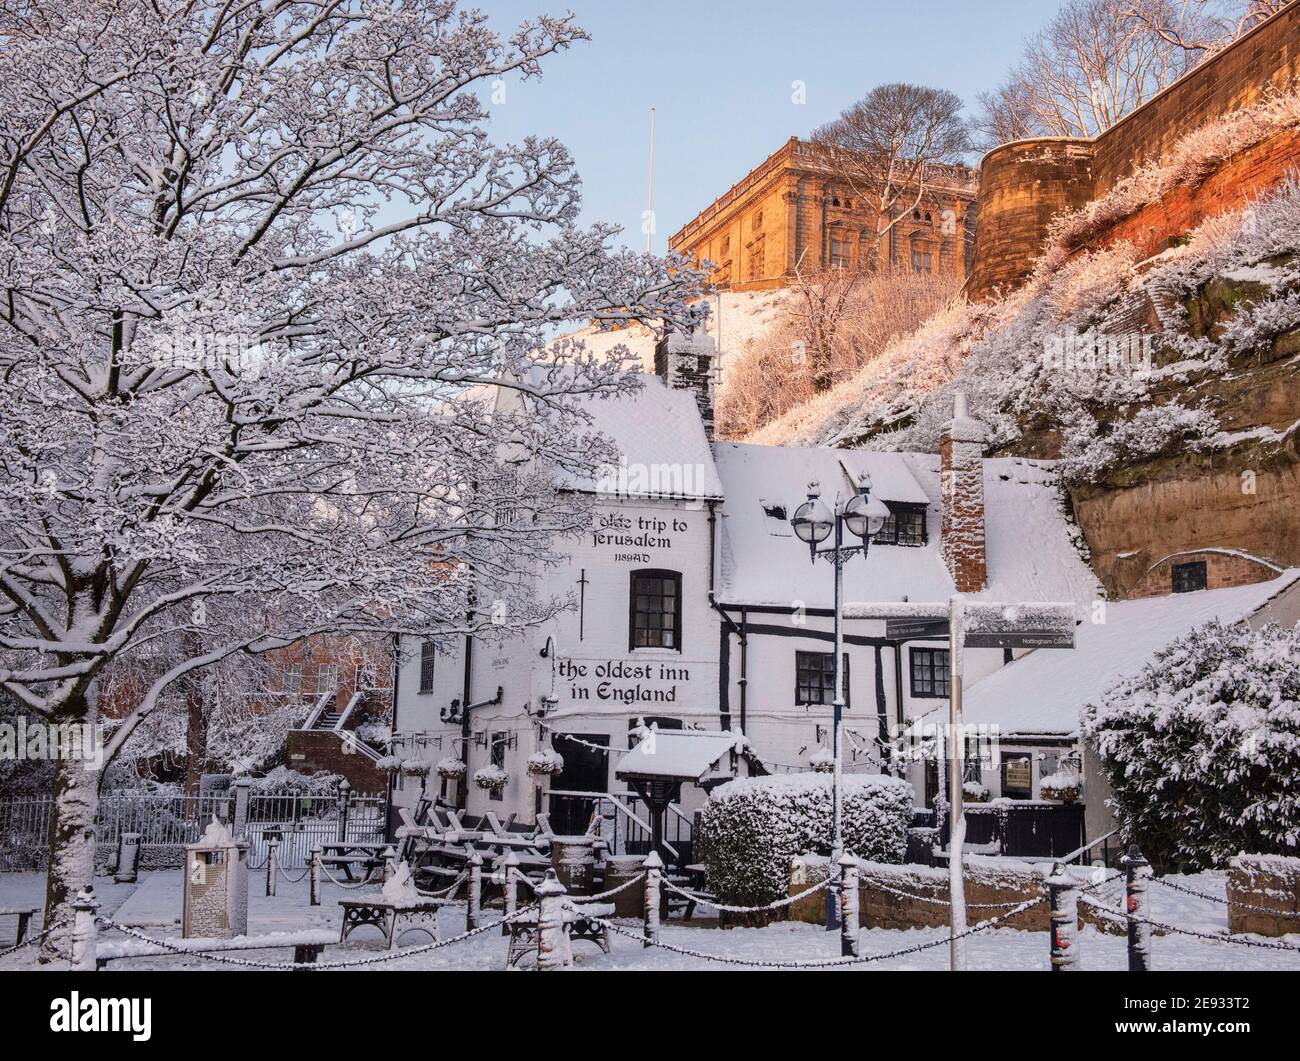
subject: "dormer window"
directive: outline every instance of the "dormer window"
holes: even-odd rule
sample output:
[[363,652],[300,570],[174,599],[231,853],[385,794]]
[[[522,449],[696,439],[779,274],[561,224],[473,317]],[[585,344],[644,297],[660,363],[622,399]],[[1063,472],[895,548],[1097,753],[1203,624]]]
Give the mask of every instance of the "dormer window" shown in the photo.
[[874,543],[915,547],[927,544],[926,521],[926,506],[885,501],[891,513],[878,533],[872,539]]
[[793,533],[789,521],[788,510],[785,504],[759,500],[764,514],[766,528],[769,535],[781,537],[792,537]]

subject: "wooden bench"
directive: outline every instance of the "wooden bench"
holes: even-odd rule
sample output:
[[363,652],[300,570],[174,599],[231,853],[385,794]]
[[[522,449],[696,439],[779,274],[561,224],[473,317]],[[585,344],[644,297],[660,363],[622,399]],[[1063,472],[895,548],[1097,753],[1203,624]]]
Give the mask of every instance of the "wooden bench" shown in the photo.
[[27,937],[32,918],[39,912],[40,907],[0,907],[0,916],[14,916],[18,920],[14,945],[16,947],[22,944]]
[[169,938],[157,943],[130,938],[98,941],[96,949],[96,969],[105,969],[110,961],[142,957],[182,957],[190,955],[202,958],[204,952],[223,953],[293,947],[293,961],[314,964],[325,946],[337,944],[332,930],[309,930],[301,932],[280,932],[254,936],[241,936],[230,938]]
[[371,880],[378,870],[381,874],[385,865],[384,852],[391,845],[387,843],[357,842],[331,842],[322,845],[321,866],[341,867],[348,881],[353,882],[352,867],[356,865],[365,872],[364,880]]
[[396,904],[378,895],[367,898],[338,900],[343,910],[343,922],[338,942],[342,945],[355,930],[369,925],[378,928],[384,935],[388,948],[392,949],[404,934],[411,931],[422,931],[434,941],[438,940],[438,912],[449,900],[433,898],[422,898],[415,902]]
[[[610,950],[607,932],[604,925],[592,919],[614,917],[616,912],[615,904],[570,902],[565,905],[563,928],[569,943],[579,940],[588,940],[599,946],[606,955]],[[509,924],[510,936],[506,964],[508,970],[528,953],[537,951],[539,942],[538,911],[534,910],[517,918]]]

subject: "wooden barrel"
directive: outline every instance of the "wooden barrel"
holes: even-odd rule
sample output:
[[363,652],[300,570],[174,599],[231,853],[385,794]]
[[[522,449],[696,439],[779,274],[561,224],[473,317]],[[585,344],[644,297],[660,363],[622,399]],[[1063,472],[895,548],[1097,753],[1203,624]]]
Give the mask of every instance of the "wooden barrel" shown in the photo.
[[591,895],[594,889],[595,851],[596,836],[556,836],[551,839],[550,847],[551,861],[557,877],[570,895]]
[[[642,874],[645,855],[620,855],[606,857],[602,891],[607,892],[624,884]],[[630,887],[605,901],[613,903],[616,909],[616,916],[623,918],[641,918],[644,912],[644,886],[639,884]]]

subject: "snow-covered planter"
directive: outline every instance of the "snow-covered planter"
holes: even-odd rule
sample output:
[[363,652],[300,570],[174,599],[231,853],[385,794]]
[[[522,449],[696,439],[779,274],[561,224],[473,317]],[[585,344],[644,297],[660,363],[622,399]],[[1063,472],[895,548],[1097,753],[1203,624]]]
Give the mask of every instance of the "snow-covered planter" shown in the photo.
[[[820,773],[806,773],[739,779],[715,788],[702,811],[702,838],[709,885],[724,902],[742,905],[764,905],[786,894],[790,861],[809,852],[829,854],[831,835],[832,778]],[[901,863],[906,852],[907,832],[912,816],[913,792],[911,785],[897,778],[873,775],[843,777],[843,831],[847,851],[876,862]]]
[[423,779],[428,777],[432,771],[432,767],[427,760],[419,759],[408,759],[401,762],[401,772],[405,775],[410,777]]
[[979,781],[968,780],[963,783],[963,796],[966,801],[974,803],[983,803],[988,801],[990,794],[989,789]]
[[454,757],[444,757],[437,762],[436,767],[437,775],[444,780],[459,780],[465,777],[467,770],[467,764],[461,759]]
[[1114,794],[1112,805],[1126,834],[1134,838],[1158,870],[1194,871],[1225,866],[1240,851],[1264,854],[1293,854],[1300,839],[1300,632],[1270,624],[1259,631],[1214,621],[1191,632],[1162,650],[1136,675],[1118,683],[1083,713],[1083,731],[1096,750]]
[[564,761],[561,755],[552,749],[544,749],[529,756],[526,763],[527,772],[530,776],[540,778],[557,774],[563,770]]
[[390,754],[381,757],[377,760],[376,765],[379,769],[390,772],[396,772],[401,770],[403,761],[399,756]]
[[1041,778],[1040,783],[1040,795],[1041,799],[1071,803],[1077,802],[1081,794],[1081,780],[1077,771],[1067,768]]
[[834,757],[832,752],[823,746],[810,756],[810,764],[813,771],[820,773],[834,773]]
[[474,783],[481,789],[493,794],[498,794],[502,792],[509,780],[509,775],[499,767],[492,764],[476,771],[473,776]]

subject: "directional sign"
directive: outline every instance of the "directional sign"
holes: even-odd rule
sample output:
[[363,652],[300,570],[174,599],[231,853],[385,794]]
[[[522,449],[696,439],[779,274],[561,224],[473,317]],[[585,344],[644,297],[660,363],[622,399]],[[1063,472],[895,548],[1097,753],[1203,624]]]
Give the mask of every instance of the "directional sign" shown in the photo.
[[949,620],[945,617],[923,617],[914,619],[886,619],[886,637],[890,639],[906,639],[948,637],[950,633]]
[[965,637],[965,646],[972,648],[1020,648],[1043,649],[1072,649],[1074,645],[1073,631],[1048,631],[1010,630],[991,632],[968,632]]

